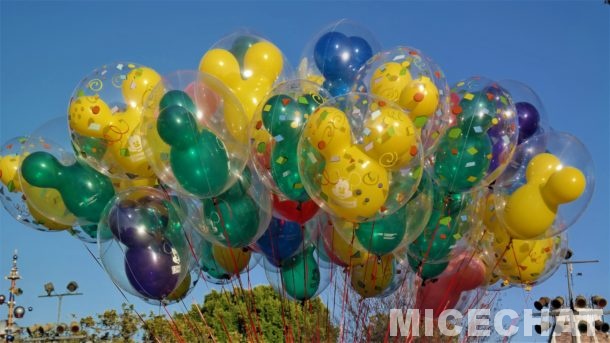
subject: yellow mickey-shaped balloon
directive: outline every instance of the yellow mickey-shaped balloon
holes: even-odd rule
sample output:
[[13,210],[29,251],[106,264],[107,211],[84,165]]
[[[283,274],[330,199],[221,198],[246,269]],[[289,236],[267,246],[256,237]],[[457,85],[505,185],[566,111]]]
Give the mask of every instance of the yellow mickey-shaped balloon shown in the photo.
[[548,262],[552,257],[555,246],[554,242],[555,238],[548,238],[540,240],[523,240],[513,239],[508,248],[504,252],[498,264],[501,276],[511,282],[526,285],[531,285],[540,279],[548,269]]
[[357,222],[362,221],[375,215],[384,205],[388,195],[389,187],[389,172],[375,158],[368,155],[358,146],[351,143],[351,128],[345,113],[334,107],[324,106],[317,109],[308,120],[304,130],[303,135],[307,142],[322,155],[326,162],[320,180],[320,196],[324,202],[335,215],[347,220]]
[[404,61],[400,63],[392,61],[382,64],[374,71],[370,81],[369,88],[371,93],[385,98],[398,104],[404,109],[409,111],[409,116],[418,128],[422,128],[426,123],[428,118],[434,114],[440,102],[440,96],[439,91],[435,84],[430,77],[424,75],[414,78],[409,71],[410,61]]
[[434,114],[439,104],[440,99],[438,89],[431,79],[426,76],[422,76],[409,82],[406,87],[402,90],[398,103],[400,106],[409,111],[409,115],[414,122],[421,128],[426,122],[429,117]]
[[72,130],[83,136],[105,139],[108,145],[108,150],[112,155],[114,159],[126,173],[142,178],[150,178],[153,174],[146,159],[138,129],[141,121],[141,112],[136,108],[129,107],[123,112],[113,113],[109,106],[98,96],[83,96],[76,98],[69,106],[69,123]]
[[412,159],[418,154],[417,131],[410,118],[397,108],[386,106],[377,107],[375,102],[371,118],[364,123],[366,130],[363,141],[363,149],[365,153],[375,159],[379,165],[392,171],[399,170],[407,166]]
[[157,72],[150,68],[144,67],[140,67],[132,70],[126,75],[126,79],[121,83],[121,88],[125,103],[131,108],[141,110],[144,105],[150,100],[149,97],[152,92],[161,81],[161,77]]
[[555,219],[559,205],[574,201],[582,195],[585,189],[586,181],[584,174],[577,168],[562,165],[561,161],[555,156],[549,153],[543,153],[535,156],[529,163],[526,170],[526,183],[509,196],[503,213],[506,227],[513,238],[528,239],[541,236],[551,227]]
[[402,92],[412,79],[408,69],[409,63],[406,61],[402,63],[394,62],[388,62],[383,64],[374,71],[370,81],[369,90],[371,93],[385,98],[397,104]]
[[354,267],[351,271],[350,279],[352,288],[360,295],[365,298],[372,297],[380,294],[389,287],[394,276],[395,270],[395,263],[393,255],[389,254],[381,257],[371,255],[366,261],[364,265]]
[[226,247],[216,244],[213,245],[212,253],[215,260],[218,264],[221,267],[228,273],[232,275],[238,274],[244,270],[248,265],[250,261],[251,255],[251,251],[247,249],[241,248],[232,248]]
[[353,227],[349,226],[340,226],[330,225],[325,229],[329,231],[325,234],[329,236],[327,239],[328,248],[343,266],[349,267],[353,266],[364,265],[371,255],[360,243],[356,237]]
[[[229,51],[222,49],[210,49],[202,58],[199,65],[199,70],[212,75],[217,78],[230,88],[235,94],[241,103],[249,119],[251,119],[258,105],[270,90],[274,83],[278,78],[283,68],[283,57],[281,51],[274,45],[267,41],[259,41],[251,46],[245,53],[243,60],[243,68],[240,68],[240,64],[234,55]],[[226,120],[233,120],[229,116]]]

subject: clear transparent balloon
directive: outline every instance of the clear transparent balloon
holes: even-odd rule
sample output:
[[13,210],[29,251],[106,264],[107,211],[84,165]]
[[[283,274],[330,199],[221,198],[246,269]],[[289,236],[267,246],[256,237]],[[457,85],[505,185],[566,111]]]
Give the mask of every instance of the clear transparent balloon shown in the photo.
[[270,223],[272,215],[272,206],[270,193],[259,179],[257,175],[251,172],[250,168],[246,168],[239,174],[235,176],[237,180],[227,191],[213,198],[201,199],[183,195],[178,198],[179,206],[187,216],[186,220],[208,241],[225,247],[236,248],[246,247],[255,242],[264,232]]
[[200,71],[212,75],[217,78],[232,90],[244,108],[247,118],[251,119],[259,103],[277,82],[292,78],[293,72],[289,62],[280,49],[270,41],[261,36],[246,29],[242,29],[227,35],[214,44],[202,57],[199,66]]
[[[23,136],[10,139],[3,143],[0,149],[0,200],[3,206],[12,217],[21,223],[36,230],[53,232],[62,231],[70,228],[71,226],[54,222],[34,208],[31,201],[24,196],[24,187],[22,187],[20,176],[20,168],[23,157],[22,153],[23,149],[27,147],[28,138]],[[44,199],[38,199],[33,202],[44,203]]]
[[[511,231],[516,238],[552,237],[566,230],[578,220],[589,204],[595,187],[595,173],[593,159],[585,145],[577,138],[569,133],[553,131],[549,131],[530,138],[518,147],[512,161],[507,169],[497,180],[493,187],[497,217],[502,225]],[[514,206],[514,202],[519,200],[520,195],[533,193],[528,203],[530,209],[538,209],[534,212],[521,213],[523,209]],[[545,168],[550,168],[542,174],[535,173],[536,162],[543,163]],[[518,224],[512,219],[515,217],[536,219],[536,221]],[[531,175],[528,180],[528,168],[529,166]],[[559,183],[555,181],[566,175]],[[537,228],[522,227],[531,225]]]
[[195,71],[178,71],[164,77],[147,99],[141,130],[145,154],[155,174],[163,183],[180,192],[202,198],[207,198],[219,195],[231,187],[236,181],[236,177],[246,166],[249,151],[247,147],[249,122],[239,101],[229,89],[213,76]]
[[364,93],[370,93],[387,99],[397,104],[407,112],[421,134],[422,143],[427,156],[431,152],[453,118],[450,112],[450,90],[444,74],[440,67],[430,58],[419,50],[411,47],[399,46],[392,49],[379,52],[370,59],[357,74],[356,91]]
[[102,264],[114,283],[122,289],[149,302],[158,304],[175,301],[180,298],[191,288],[193,262],[186,233],[185,225],[188,225],[179,209],[175,207],[171,197],[161,190],[145,187],[138,187],[119,193],[105,208],[98,229],[98,238],[99,254]]
[[313,81],[323,86],[334,96],[345,95],[355,87],[357,72],[372,56],[381,50],[380,44],[371,32],[359,23],[344,18],[328,25],[315,35],[307,44],[302,53],[297,73],[299,78]]
[[305,80],[289,80],[279,84],[270,91],[260,103],[254,115],[252,122],[250,149],[251,147],[252,164],[264,183],[272,192],[290,200],[302,202],[309,200],[298,174],[298,157],[297,146],[303,128],[309,117],[322,103],[330,98],[330,94],[318,84]]
[[300,160],[299,171],[305,189],[312,199],[324,210],[334,216],[354,222],[363,222],[375,220],[390,215],[403,206],[415,192],[423,173],[423,151],[419,137],[412,122],[405,112],[396,105],[378,97],[359,93],[351,93],[347,95],[333,98],[317,109],[307,122],[299,143]]
[[495,82],[481,77],[472,77],[457,83],[451,90],[450,101],[450,110],[452,117],[450,125],[440,139],[429,161],[429,166],[437,183],[442,188],[452,192],[464,192],[486,186],[493,182],[503,171],[511,159],[518,140],[518,121],[515,106],[510,95]]
[[95,169],[113,178],[126,179],[141,179],[154,178],[154,174],[148,163],[143,150],[139,127],[146,101],[162,78],[151,68],[136,63],[124,62],[113,62],[95,69],[82,79],[72,93],[68,109],[68,116],[71,138],[78,156]]

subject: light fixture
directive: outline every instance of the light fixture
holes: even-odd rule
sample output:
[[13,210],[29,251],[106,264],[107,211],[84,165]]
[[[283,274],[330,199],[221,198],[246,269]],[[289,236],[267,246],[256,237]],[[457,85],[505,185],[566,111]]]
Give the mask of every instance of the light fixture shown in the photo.
[[591,301],[593,305],[600,307],[598,308],[603,308],[607,306],[607,301],[605,298],[598,295],[594,295],[596,296],[591,297]]
[[52,282],[49,282],[44,285],[44,288],[48,296],[50,296],[52,292],[53,294],[54,288],[54,286]]
[[550,299],[547,297],[542,297],[538,300],[534,302],[534,306],[537,310],[541,311],[543,308],[548,306],[550,302]]
[[76,291],[78,288],[78,284],[74,281],[70,281],[67,285],[66,287],[68,291],[72,293]]
[[563,297],[557,296],[559,297],[557,297],[551,301],[551,308],[554,309],[558,309],[560,308],[564,305],[565,301],[564,301]]
[[574,307],[577,308],[586,308],[587,304],[587,300],[584,296],[580,295],[576,297],[576,298],[574,301]]
[[579,320],[578,326],[577,326],[580,333],[586,333],[588,329],[588,325],[587,321],[583,320],[581,320],[580,322]]

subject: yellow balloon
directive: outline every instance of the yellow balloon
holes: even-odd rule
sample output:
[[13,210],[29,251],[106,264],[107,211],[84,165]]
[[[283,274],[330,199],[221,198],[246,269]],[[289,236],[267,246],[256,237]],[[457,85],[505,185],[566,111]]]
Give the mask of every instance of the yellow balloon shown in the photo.
[[253,45],[245,52],[243,63],[243,69],[240,69],[239,63],[233,54],[226,50],[222,49],[213,49],[208,51],[202,58],[198,69],[217,78],[230,88],[235,94],[244,108],[248,119],[251,119],[257,106],[271,89],[274,83],[278,78],[283,68],[283,57],[281,52],[276,46],[269,42],[261,41]]
[[417,131],[410,118],[404,113],[396,108],[385,106],[377,109],[370,118],[364,124],[368,132],[363,141],[362,148],[367,155],[375,159],[379,165],[387,169],[395,171],[406,167],[413,158],[418,154],[417,135]]
[[13,155],[0,156],[0,181],[12,192],[21,192],[21,186],[19,178],[18,173],[20,162],[20,157],[15,154],[11,154]]
[[409,111],[409,115],[416,124],[418,128],[422,128],[426,123],[428,118],[434,114],[439,104],[440,99],[438,89],[432,80],[426,76],[421,76],[421,77],[414,79],[402,90],[398,103],[400,106]]
[[213,256],[218,265],[231,275],[237,274],[241,272],[248,266],[251,256],[251,251],[240,248],[230,248],[214,244],[212,252]]
[[158,182],[157,178],[150,178],[136,179],[132,180],[128,179],[112,178],[112,183],[114,188],[116,192],[121,192],[129,189],[135,187],[153,187],[157,186]]
[[335,257],[336,257],[346,266],[353,266],[364,265],[371,255],[369,253],[359,242],[355,235],[355,231],[348,221],[335,221],[336,225],[328,227],[327,229],[332,231],[329,244],[329,247]]
[[371,256],[367,259],[365,265],[354,267],[351,271],[350,279],[352,288],[364,298],[372,297],[380,294],[388,288],[393,278],[395,271],[393,255],[389,254],[381,257]]
[[312,147],[316,148],[326,161],[321,177],[320,185],[321,197],[334,214],[346,220],[358,222],[373,216],[384,206],[388,195],[389,187],[389,172],[374,159],[362,151],[360,147],[351,144],[351,128],[345,114],[339,109],[332,107],[320,107],[312,115],[307,122],[303,135]]
[[127,75],[121,86],[123,96],[126,104],[133,109],[137,109],[141,110],[147,101],[149,96],[161,81],[161,77],[157,72],[150,68],[144,67],[139,67],[130,71]]
[[178,286],[178,287],[171,292],[167,297],[167,300],[172,301],[174,301],[182,299],[186,294],[190,288],[191,282],[191,276],[190,274],[186,274],[185,278],[183,280]]
[[513,239],[508,250],[503,255],[498,266],[502,276],[511,282],[526,285],[531,285],[540,279],[548,268],[547,262],[552,258],[553,250],[555,247],[554,242],[555,238],[549,238],[541,240],[523,240]]
[[581,171],[573,167],[563,166],[558,158],[548,153],[543,153],[534,157],[530,162],[526,170],[526,184],[520,187],[508,197],[503,213],[507,228],[512,237],[523,239],[529,239],[541,236],[551,227],[555,219],[559,205],[573,201],[582,195],[586,186],[586,179]]
[[406,61],[402,63],[391,62],[384,63],[375,70],[370,80],[369,89],[370,93],[383,97],[393,102],[397,103],[404,88],[408,85],[412,78],[408,70],[409,62]]
[[82,96],[71,102],[69,110],[69,121],[71,129],[80,135],[105,139],[113,159],[126,173],[136,175],[142,178],[149,178],[153,176],[153,172],[149,166],[145,156],[139,131],[139,127],[141,119],[141,111],[130,107],[124,112],[112,113],[108,105],[98,96]]
[[39,224],[44,226],[52,231],[60,231],[69,229],[73,226],[59,223],[47,217],[42,213],[38,211],[35,207],[32,206],[28,200],[26,200],[26,204],[29,212],[33,219]]
[[27,197],[26,203],[30,212],[34,218],[45,226],[49,223],[55,223],[55,224],[48,224],[56,227],[56,224],[60,226],[65,225],[71,227],[77,222],[77,218],[67,209],[60,194],[56,189],[48,188],[41,188],[35,187],[26,182],[25,180],[21,179],[21,185],[24,193]]

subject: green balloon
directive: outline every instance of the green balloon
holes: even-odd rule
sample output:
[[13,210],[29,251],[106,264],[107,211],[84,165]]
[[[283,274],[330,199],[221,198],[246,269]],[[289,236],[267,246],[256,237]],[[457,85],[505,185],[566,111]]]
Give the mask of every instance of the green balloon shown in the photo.
[[489,156],[492,151],[492,144],[490,139],[486,134],[465,136],[462,130],[458,128],[452,128],[441,139],[435,154],[435,160],[434,171],[442,188],[450,192],[465,192],[477,185],[485,177],[490,164],[490,160]]
[[203,199],[203,206],[205,221],[211,232],[220,243],[226,246],[234,248],[240,248],[251,244],[257,234],[260,218],[257,204],[255,202],[246,191],[249,180],[240,180],[233,185],[229,190],[218,197],[214,198]]
[[356,236],[363,247],[372,253],[381,256],[392,252],[398,247],[405,237],[407,222],[407,207],[403,206],[393,214],[378,220],[359,224],[355,231]]
[[485,134],[493,124],[493,118],[495,118],[497,109],[496,103],[487,96],[488,92],[484,90],[484,91],[478,93],[474,93],[471,100],[463,99],[459,102],[462,109],[462,111],[458,117],[458,125],[466,134],[468,136],[472,134]]
[[185,190],[199,197],[209,197],[218,195],[224,189],[229,177],[229,158],[224,143],[213,133],[206,129],[199,131],[193,114],[185,107],[172,105],[161,110],[157,122],[157,130],[164,142],[171,146],[170,153],[170,164],[176,179]]
[[302,95],[295,99],[282,93],[269,98],[263,107],[262,116],[263,125],[275,139],[275,145],[271,154],[271,172],[273,179],[281,192],[290,200],[301,202],[309,200],[309,196],[303,187],[302,181],[298,171],[298,141],[307,117],[316,110],[322,101],[320,96],[316,94]]
[[236,38],[230,50],[229,51],[234,55],[238,62],[241,68],[243,68],[243,63],[244,57],[248,49],[249,49],[255,44],[260,41],[259,39],[251,36],[241,36]]
[[162,98],[159,105],[159,108],[161,111],[168,107],[173,106],[183,107],[191,113],[196,113],[196,107],[193,102],[190,96],[186,92],[178,90],[171,90],[166,93]]
[[35,187],[56,189],[60,194],[68,210],[77,217],[92,223],[98,223],[102,212],[107,203],[111,200],[115,193],[110,179],[106,176],[99,173],[84,163],[78,162],[68,166],[64,166],[52,155],[46,152],[34,152],[26,157],[23,162],[21,168],[22,175],[28,183]]
[[285,264],[281,267],[281,275],[285,292],[296,300],[304,301],[309,299],[316,295],[320,285],[320,271],[319,266],[313,254],[314,250],[311,246],[300,253],[294,256]]
[[423,264],[419,261],[410,256],[408,258],[409,264],[414,271],[419,272],[423,280],[426,280],[434,278],[440,275],[448,266],[448,262],[430,263],[423,263]]

